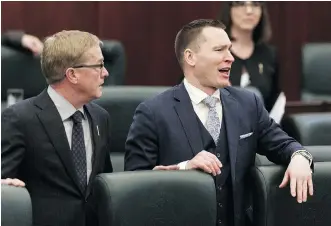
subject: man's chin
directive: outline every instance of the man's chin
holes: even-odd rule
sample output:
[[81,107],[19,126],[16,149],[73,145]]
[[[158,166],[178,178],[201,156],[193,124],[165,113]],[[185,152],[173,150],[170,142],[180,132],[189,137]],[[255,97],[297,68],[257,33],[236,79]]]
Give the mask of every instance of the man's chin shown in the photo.
[[222,81],[221,80],[218,84],[218,87],[216,88],[224,88],[230,86],[231,86],[231,84],[229,80],[224,81],[226,80]]

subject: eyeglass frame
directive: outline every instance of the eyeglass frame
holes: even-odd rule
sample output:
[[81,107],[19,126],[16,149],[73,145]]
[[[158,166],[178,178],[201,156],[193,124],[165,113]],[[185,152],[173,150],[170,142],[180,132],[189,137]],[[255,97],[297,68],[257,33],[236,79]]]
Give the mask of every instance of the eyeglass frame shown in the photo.
[[[70,67],[71,68],[75,69],[84,68],[99,68],[101,71],[100,70],[100,75],[102,74],[102,69],[103,69],[105,65],[103,61],[102,63],[98,64],[90,64],[92,65],[83,64]],[[66,73],[64,76],[66,77]]]
[[76,68],[74,69],[81,68],[98,68],[102,69],[103,68],[105,64],[103,63],[99,63],[101,64],[94,64],[90,65],[84,64],[73,66],[70,68]]
[[261,7],[263,3],[264,2],[256,1],[249,1],[252,3],[248,4],[247,1],[235,1],[231,3],[231,6],[234,7],[245,7],[249,6],[254,7]]

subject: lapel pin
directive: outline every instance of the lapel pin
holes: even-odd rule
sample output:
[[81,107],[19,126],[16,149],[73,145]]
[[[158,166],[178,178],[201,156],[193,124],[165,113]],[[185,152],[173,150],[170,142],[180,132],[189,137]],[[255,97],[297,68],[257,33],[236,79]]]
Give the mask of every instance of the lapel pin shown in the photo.
[[96,126],[97,130],[98,136],[100,136],[99,129],[98,125]]
[[258,64],[259,70],[259,72],[262,76],[263,72],[263,64],[261,63]]

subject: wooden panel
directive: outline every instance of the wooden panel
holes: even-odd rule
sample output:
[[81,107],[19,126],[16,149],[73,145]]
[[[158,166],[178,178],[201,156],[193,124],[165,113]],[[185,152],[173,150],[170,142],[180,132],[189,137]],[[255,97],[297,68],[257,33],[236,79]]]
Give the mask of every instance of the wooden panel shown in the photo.
[[44,37],[61,30],[78,29],[88,31],[94,33],[98,33],[98,2],[2,2],[2,31],[9,29],[23,29],[27,32],[34,34],[40,37]]
[[[221,6],[221,2],[203,2],[2,2],[2,30],[19,28],[42,37],[63,29],[80,29],[94,33],[105,39],[118,39],[123,42],[126,49],[127,59],[127,66],[126,85],[175,85],[182,74],[177,63],[174,51],[174,41],[177,31],[185,24],[192,20],[199,18],[217,18]],[[329,13],[331,2],[269,2],[268,7],[273,28],[273,36],[272,43],[278,47],[281,70],[280,79],[281,85],[287,96],[287,100],[298,100],[300,96],[301,80],[301,46],[307,42],[331,42],[331,13]]]
[[186,23],[197,18],[211,18],[216,17],[219,7],[219,3],[197,2],[115,2],[100,2],[100,12],[99,16],[100,20],[99,28],[101,37],[110,37],[118,39],[123,42],[127,52],[128,64],[126,84],[153,85],[175,85],[181,76],[181,72],[176,59],[174,49],[174,42],[176,34],[181,27]]

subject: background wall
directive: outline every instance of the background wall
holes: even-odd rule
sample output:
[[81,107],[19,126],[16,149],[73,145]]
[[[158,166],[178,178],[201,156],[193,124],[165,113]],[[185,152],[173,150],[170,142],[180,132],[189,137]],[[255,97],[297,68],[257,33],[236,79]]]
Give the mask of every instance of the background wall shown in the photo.
[[[182,26],[192,20],[200,18],[217,18],[222,2],[203,2],[1,2],[2,23],[1,30],[16,29],[22,29],[39,37],[43,37],[64,29],[79,29],[94,33],[103,39],[118,39],[125,45],[127,56],[127,66],[126,85],[175,85],[179,80],[181,72],[176,60],[173,47],[175,35]],[[307,42],[331,42],[331,15],[330,11],[331,2],[269,2],[268,7],[273,29],[273,38],[272,43],[278,47],[281,70],[281,84],[289,100],[298,100],[301,82],[301,45]]]

